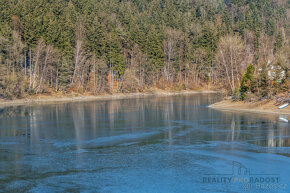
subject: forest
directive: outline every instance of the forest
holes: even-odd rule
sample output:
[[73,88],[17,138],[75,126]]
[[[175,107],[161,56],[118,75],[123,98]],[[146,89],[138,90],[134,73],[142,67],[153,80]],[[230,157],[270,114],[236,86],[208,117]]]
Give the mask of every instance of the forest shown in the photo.
[[289,41],[290,27],[290,0],[0,0],[0,98],[8,99],[23,98],[31,95],[61,93],[88,93],[94,95],[105,93],[118,93],[141,92],[152,87],[161,89],[178,90],[191,90],[208,86],[212,88],[223,89],[240,100],[269,98],[281,93],[289,92],[290,45]]

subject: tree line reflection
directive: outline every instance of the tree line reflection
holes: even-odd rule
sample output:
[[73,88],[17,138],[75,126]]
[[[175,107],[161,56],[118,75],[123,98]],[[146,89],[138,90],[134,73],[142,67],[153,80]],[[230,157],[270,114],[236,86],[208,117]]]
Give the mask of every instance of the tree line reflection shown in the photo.
[[[177,141],[184,143],[193,143],[197,140],[204,141],[243,141],[248,140],[256,145],[272,147],[290,147],[288,123],[280,123],[276,115],[264,115],[245,113],[237,113],[218,111],[207,108],[207,105],[221,99],[214,95],[206,95],[164,97],[142,98],[118,100],[113,100],[89,102],[82,102],[48,105],[22,106],[5,108],[0,111],[0,138],[7,137],[22,137],[29,141],[29,144],[34,144],[46,139],[73,139],[79,144],[83,141],[97,138],[123,135],[128,134],[139,134],[159,130],[154,137],[143,139],[148,142],[161,141],[165,139],[172,145]],[[78,144],[77,148],[82,148]]]

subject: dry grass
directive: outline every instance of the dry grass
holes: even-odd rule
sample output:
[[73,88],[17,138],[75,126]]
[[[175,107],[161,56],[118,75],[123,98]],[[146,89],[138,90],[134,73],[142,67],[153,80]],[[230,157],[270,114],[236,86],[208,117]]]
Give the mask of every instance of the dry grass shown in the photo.
[[273,101],[268,101],[250,102],[243,102],[241,101],[235,102],[231,100],[226,100],[210,105],[209,107],[211,108],[225,110],[244,111],[248,112],[265,113],[285,114],[290,115],[290,108],[289,106],[283,109],[278,109],[279,106],[274,104],[276,103]]
[[140,97],[159,96],[166,96],[183,95],[187,94],[210,93],[219,93],[216,91],[207,91],[209,90],[201,91],[181,91],[175,92],[156,89],[151,88],[143,93],[137,92],[139,93],[129,93],[125,94],[123,93],[115,94],[109,95],[111,94],[97,95],[99,96],[91,95],[88,93],[79,94],[77,93],[63,94],[63,93],[44,95],[45,94],[30,96],[29,98],[12,100],[8,100],[0,99],[0,107],[11,106],[23,105],[40,104],[44,104],[42,103],[48,104],[63,103],[67,102],[82,101],[106,100],[115,99],[136,98]]

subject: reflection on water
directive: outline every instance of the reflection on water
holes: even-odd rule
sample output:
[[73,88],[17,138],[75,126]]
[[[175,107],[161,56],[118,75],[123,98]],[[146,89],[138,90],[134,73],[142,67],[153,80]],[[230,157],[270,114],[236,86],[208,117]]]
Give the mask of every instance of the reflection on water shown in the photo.
[[[208,105],[221,99],[221,96],[214,94],[201,94],[184,96],[142,98],[123,100],[115,100],[48,105],[22,106],[5,108],[0,110],[0,190],[9,191],[23,191],[40,192],[94,190],[98,192],[152,192],[157,186],[163,192],[190,192],[197,190],[204,192],[227,192],[227,190],[217,185],[206,187],[200,181],[200,176],[196,175],[214,171],[219,171],[233,161],[243,162],[259,170],[270,169],[269,165],[277,165],[275,171],[281,175],[281,179],[286,178],[290,170],[279,168],[288,167],[290,162],[289,154],[290,140],[288,123],[279,122],[278,116],[218,111],[207,108]],[[240,187],[228,187],[237,191]]]

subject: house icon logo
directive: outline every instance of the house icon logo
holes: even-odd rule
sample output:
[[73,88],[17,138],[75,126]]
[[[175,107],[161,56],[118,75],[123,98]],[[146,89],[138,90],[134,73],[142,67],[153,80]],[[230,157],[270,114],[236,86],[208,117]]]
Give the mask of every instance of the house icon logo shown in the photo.
[[250,168],[248,168],[241,163],[236,161],[233,161],[232,164],[232,175],[250,175]]

